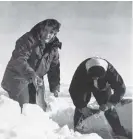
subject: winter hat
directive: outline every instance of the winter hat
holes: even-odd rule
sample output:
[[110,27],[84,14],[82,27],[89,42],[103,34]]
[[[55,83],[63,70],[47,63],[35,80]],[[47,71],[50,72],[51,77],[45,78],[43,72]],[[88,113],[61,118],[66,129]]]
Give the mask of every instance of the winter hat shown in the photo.
[[106,72],[108,67],[108,63],[103,59],[97,57],[93,57],[95,58],[92,58],[87,61],[85,66],[86,66],[87,73],[92,77],[99,77],[104,76],[105,72]]
[[90,68],[88,72],[88,75],[91,77],[101,77],[105,75],[105,69],[103,67],[99,66],[94,66]]

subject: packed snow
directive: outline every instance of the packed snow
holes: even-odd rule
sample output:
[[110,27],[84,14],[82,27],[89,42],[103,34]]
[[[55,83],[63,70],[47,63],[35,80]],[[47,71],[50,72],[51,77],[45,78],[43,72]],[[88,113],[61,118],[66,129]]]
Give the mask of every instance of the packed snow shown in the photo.
[[[58,98],[55,98],[47,89],[46,92],[46,100],[48,105],[47,112],[44,112],[38,105],[34,104],[24,104],[22,112],[22,114],[18,102],[14,101],[13,100],[8,98],[8,94],[6,96],[4,92],[1,92],[0,101],[0,139],[102,139],[102,137],[96,133],[85,134],[81,134],[78,132],[74,132],[73,127],[73,119],[74,111],[75,107],[74,106],[67,90],[68,90],[68,86],[66,86],[62,87],[62,88]],[[94,103],[94,98],[92,98],[90,104]]]

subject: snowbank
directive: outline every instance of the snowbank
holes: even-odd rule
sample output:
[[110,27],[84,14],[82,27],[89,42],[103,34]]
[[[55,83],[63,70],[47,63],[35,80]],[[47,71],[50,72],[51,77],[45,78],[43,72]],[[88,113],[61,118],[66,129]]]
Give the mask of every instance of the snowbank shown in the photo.
[[[74,110],[75,108],[69,95],[68,91],[68,87],[66,85],[61,88],[61,91],[58,98],[56,98],[48,91],[46,92],[48,107],[47,112],[43,112],[43,110],[37,105],[29,104],[25,104],[22,111],[22,115],[20,109],[20,108],[18,103],[12,100],[5,96],[1,95],[0,98],[0,139],[103,139],[99,135],[95,133],[87,134],[81,134],[78,132],[74,132],[73,129],[73,120]],[[132,114],[131,107],[133,106],[129,105],[131,106],[124,106],[123,109],[119,109],[118,112],[120,116],[120,119],[125,127],[131,129],[132,125],[131,124],[131,118]],[[104,124],[103,123],[98,121],[98,117],[93,117],[92,121],[91,126],[95,127],[99,127]],[[94,103],[95,99],[93,97],[90,102],[90,106],[97,107],[97,103]],[[126,97],[130,97],[131,99],[132,93],[133,92],[130,88],[130,90],[126,95]],[[108,123],[105,124],[109,127]],[[127,116],[129,117],[127,120]],[[91,132],[94,132],[94,128],[93,131]],[[91,104],[96,104],[94,105]]]
[[[82,135],[79,133],[74,131],[68,127],[71,122],[72,124],[72,120],[73,115],[71,115],[71,111],[72,112],[74,108],[70,107],[72,108],[67,107],[67,100],[63,105],[63,99],[56,99],[52,97],[54,96],[49,97],[49,108],[48,112],[43,112],[43,111],[38,105],[28,104],[24,104],[23,109],[21,115],[21,110],[18,103],[17,102],[12,100],[5,96],[1,95],[0,98],[0,139],[54,139],[82,139],[101,139],[101,137],[94,133],[86,135]],[[54,121],[50,118],[53,116],[55,121]],[[58,121],[60,120],[58,119],[62,117],[61,122]],[[60,123],[61,126],[57,124]]]

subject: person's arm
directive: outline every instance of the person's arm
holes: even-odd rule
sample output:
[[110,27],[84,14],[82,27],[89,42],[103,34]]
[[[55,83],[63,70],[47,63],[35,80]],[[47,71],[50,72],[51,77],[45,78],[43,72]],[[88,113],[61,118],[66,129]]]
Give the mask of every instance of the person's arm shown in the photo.
[[123,97],[125,93],[126,89],[124,82],[122,78],[118,72],[116,70],[111,64],[109,64],[108,73],[108,77],[109,85],[110,83],[112,90],[113,88],[114,95],[113,93],[109,100],[109,102],[116,104],[119,103],[119,102]]
[[54,48],[54,52],[55,54],[52,62],[50,66],[50,68],[47,75],[48,77],[49,85],[51,93],[52,92],[58,91],[59,93],[60,89],[60,64],[59,55],[58,48]]
[[87,95],[87,89],[86,74],[85,69],[83,65],[81,65],[77,68],[76,72],[75,72],[70,85],[69,90],[70,95],[76,108],[81,109],[85,107],[86,107],[88,102],[86,101],[86,96],[88,101],[89,101],[89,100],[91,97],[91,92],[90,95]]
[[20,38],[16,43],[15,51],[14,49],[12,56],[13,54],[11,62],[14,69],[28,81],[30,81],[35,75],[36,77],[36,75],[35,71],[31,68],[27,61],[29,58],[31,54],[32,50],[33,46],[34,47],[31,41],[31,40],[28,39],[27,36],[24,36]]

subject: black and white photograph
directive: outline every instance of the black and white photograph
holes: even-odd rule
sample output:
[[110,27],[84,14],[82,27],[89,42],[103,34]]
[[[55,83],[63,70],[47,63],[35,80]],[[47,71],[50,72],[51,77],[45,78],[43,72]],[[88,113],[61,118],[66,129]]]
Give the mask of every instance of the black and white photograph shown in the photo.
[[132,35],[132,1],[0,1],[0,139],[132,139],[132,111],[133,77],[133,69],[132,60],[133,56]]

